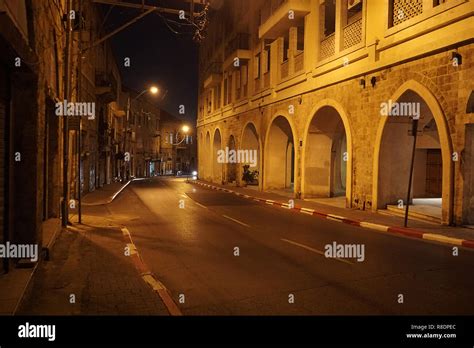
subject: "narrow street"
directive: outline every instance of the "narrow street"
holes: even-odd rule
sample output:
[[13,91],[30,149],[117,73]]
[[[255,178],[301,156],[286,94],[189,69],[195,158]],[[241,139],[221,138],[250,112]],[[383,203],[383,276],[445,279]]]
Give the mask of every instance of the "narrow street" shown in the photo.
[[247,343],[389,344],[474,345],[474,0],[0,0],[0,346],[46,343],[107,344]]
[[[329,221],[244,199],[228,193],[209,190],[177,178],[136,180],[112,203],[104,207],[87,207],[87,215],[107,215],[106,220],[117,226],[125,226],[129,231],[143,261],[162,284],[167,288],[183,315],[315,315],[467,314],[472,312],[472,292],[474,278],[465,276],[474,262],[474,252],[460,248],[459,256],[452,256],[452,248],[444,245],[374,232],[333,221]],[[361,263],[356,259],[337,259],[324,257],[325,244],[339,243],[365,245],[365,258]],[[120,243],[103,243],[106,249],[115,248],[116,268],[122,267]],[[38,290],[43,293],[31,293],[36,302],[49,293],[46,289]],[[82,314],[95,313],[90,307],[82,306]],[[35,308],[47,315],[48,308]],[[168,314],[160,309],[155,309],[156,314]],[[399,294],[403,295],[403,304],[398,302]],[[77,272],[85,265],[79,261]],[[148,310],[143,313],[153,314]]]

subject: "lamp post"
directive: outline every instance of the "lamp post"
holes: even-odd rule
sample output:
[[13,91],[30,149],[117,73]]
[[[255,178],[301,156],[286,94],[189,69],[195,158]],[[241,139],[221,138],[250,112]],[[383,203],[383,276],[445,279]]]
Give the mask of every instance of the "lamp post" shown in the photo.
[[136,96],[133,100],[134,101],[138,99],[146,93],[148,92],[153,95],[155,95],[159,94],[160,90],[159,88],[155,86],[148,87],[150,88],[145,89]]
[[[181,130],[184,134],[185,136],[178,143],[174,144],[172,143],[171,145],[175,146],[179,146],[181,144],[186,140],[187,136],[190,131],[190,127],[187,125],[183,125],[181,128]],[[176,139],[178,142],[178,136],[179,132],[177,132],[176,135]]]

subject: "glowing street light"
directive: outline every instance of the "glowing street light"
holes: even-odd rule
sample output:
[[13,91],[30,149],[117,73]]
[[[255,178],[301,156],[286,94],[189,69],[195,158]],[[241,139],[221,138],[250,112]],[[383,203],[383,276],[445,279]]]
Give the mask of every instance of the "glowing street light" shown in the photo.
[[148,92],[149,93],[154,95],[158,95],[160,91],[160,89],[156,86],[152,86],[144,90],[136,96],[133,100],[137,100],[138,99],[143,95]]
[[186,125],[185,124],[182,128],[183,133],[187,134],[190,130],[190,127]]

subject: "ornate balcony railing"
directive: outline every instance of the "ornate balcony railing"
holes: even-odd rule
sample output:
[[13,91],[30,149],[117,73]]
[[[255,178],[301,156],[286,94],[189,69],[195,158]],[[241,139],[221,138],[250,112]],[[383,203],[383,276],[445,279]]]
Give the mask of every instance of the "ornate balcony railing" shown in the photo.
[[362,18],[361,18],[347,25],[347,26],[343,28],[343,49],[346,49],[361,43],[362,39]]
[[393,0],[392,16],[392,27],[402,23],[423,13],[423,0]]
[[289,75],[289,60],[287,60],[281,64],[280,74],[280,78],[283,79],[287,78]]
[[294,71],[295,73],[304,70],[304,52],[302,51],[297,54],[294,59]]
[[331,35],[322,40],[320,44],[320,59],[323,60],[332,56],[335,54],[335,34],[331,34]]

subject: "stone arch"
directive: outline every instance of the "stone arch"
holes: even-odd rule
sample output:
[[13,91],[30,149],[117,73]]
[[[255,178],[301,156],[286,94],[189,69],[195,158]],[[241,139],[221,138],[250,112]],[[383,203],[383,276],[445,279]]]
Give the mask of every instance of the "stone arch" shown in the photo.
[[[256,162],[256,166],[249,169],[251,170],[257,170],[259,173],[258,184],[261,189],[262,185],[262,156],[263,150],[261,137],[254,122],[252,121],[247,121],[243,127],[240,138],[240,149],[244,150],[253,151],[252,157],[255,157],[255,153],[257,155]],[[238,169],[239,177],[240,182],[243,172],[243,164],[240,164]]]
[[285,189],[293,192],[297,191],[297,145],[297,138],[294,125],[291,119],[281,113],[277,113],[272,118],[267,128],[265,137],[263,174],[263,189]]
[[[452,144],[449,131],[449,127],[445,115],[439,102],[430,90],[420,83],[414,80],[409,80],[402,84],[396,91],[389,100],[395,102],[407,96],[413,98],[416,96],[426,104],[427,109],[434,121],[438,136],[442,163],[442,183],[441,187],[442,209],[442,221],[445,225],[451,223],[453,219],[453,179]],[[382,191],[380,187],[388,181],[381,177],[381,172],[380,168],[386,161],[380,157],[384,149],[382,148],[385,134],[389,121],[389,117],[381,117],[377,131],[375,142],[374,154],[372,200],[373,198],[373,210],[383,207],[390,200],[390,196]],[[392,163],[398,167],[402,161],[392,158]],[[406,193],[399,198],[406,201]],[[406,187],[408,183],[408,178],[407,176],[405,186]],[[393,186],[390,191],[394,190]]]
[[[211,178],[212,173],[211,168],[211,163],[212,165],[211,158],[208,156],[203,156],[204,160],[203,167],[203,176],[206,180],[210,180]],[[209,129],[206,133],[206,139],[205,144],[203,148],[204,153],[207,151],[211,152],[211,142],[210,133]]]
[[203,158],[202,153],[203,155],[204,139],[204,133],[201,129],[199,136],[198,143],[198,169],[197,169],[199,177],[204,177],[203,174],[204,174],[203,170],[204,170],[203,162]]
[[223,178],[224,163],[220,161],[219,155],[219,151],[221,151],[223,147],[222,144],[222,133],[219,127],[214,128],[213,136],[211,150],[211,156],[212,160],[210,168],[211,172],[211,181],[219,184],[222,184]]
[[[226,164],[225,177],[225,182],[229,183],[233,183],[237,182],[238,169],[239,163],[235,162],[234,159],[236,158],[230,158],[233,159]],[[235,137],[231,134],[228,138],[228,140],[226,144],[226,148],[228,148],[230,154],[233,151],[237,151],[238,149]]]
[[[302,153],[302,193],[304,197],[312,196],[325,196],[327,197],[337,195],[335,184],[336,181],[345,192],[346,202],[346,207],[350,207],[352,202],[352,163],[353,145],[352,132],[348,115],[342,105],[334,100],[330,99],[324,99],[317,103],[312,109],[308,120],[305,126]],[[319,146],[325,148],[326,151],[319,151],[320,154],[311,156],[310,149],[311,146],[318,146],[318,139],[320,143]],[[332,154],[334,150],[340,150],[339,162]],[[339,171],[339,180],[334,180],[337,175],[336,171]],[[323,185],[317,185],[316,181],[322,180]],[[311,135],[312,130],[320,134]],[[318,156],[324,152],[328,156]],[[321,175],[321,170],[328,175]],[[312,167],[314,167],[313,173],[310,173]],[[328,127],[323,125],[331,123]]]

